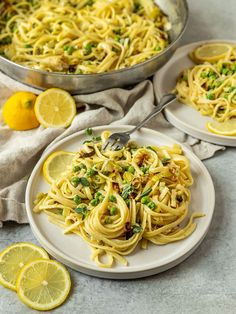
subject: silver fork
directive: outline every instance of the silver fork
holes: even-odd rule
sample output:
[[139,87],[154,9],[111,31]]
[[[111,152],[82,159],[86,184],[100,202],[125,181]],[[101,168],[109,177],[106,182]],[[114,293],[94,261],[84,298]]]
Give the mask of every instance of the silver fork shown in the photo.
[[120,133],[114,133],[110,135],[110,136],[103,145],[103,150],[107,149],[108,148],[113,151],[122,149],[127,143],[130,139],[130,135],[136,131],[137,130],[138,130],[152,118],[162,111],[162,110],[174,100],[176,99],[175,93],[174,95],[170,93],[163,96],[158,104],[148,116],[135,127],[129,131]]

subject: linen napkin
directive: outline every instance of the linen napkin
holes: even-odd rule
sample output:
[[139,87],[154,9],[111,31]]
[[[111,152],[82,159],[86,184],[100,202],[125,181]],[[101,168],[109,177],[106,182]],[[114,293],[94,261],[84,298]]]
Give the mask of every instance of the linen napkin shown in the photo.
[[[52,145],[56,142],[69,135],[86,128],[102,125],[125,125],[123,124],[135,125],[151,112],[155,103],[155,97],[152,83],[150,80],[146,80],[131,88],[124,89],[116,88],[91,94],[74,96],[78,109],[79,113],[72,122],[71,126],[66,129],[43,128],[42,126],[36,129],[28,131],[15,131],[11,130],[6,126],[0,124],[0,225],[5,221],[11,220],[20,223],[27,223],[27,218],[24,200],[27,181],[32,170],[46,147]],[[189,136],[178,130],[167,122],[161,113],[145,126],[152,129],[157,130],[173,138],[189,147],[200,159],[204,159],[212,157],[216,151],[224,149],[224,147],[204,142]],[[15,81],[0,72],[0,107],[4,104],[5,100],[14,92],[19,90],[30,91],[38,95],[41,91]]]

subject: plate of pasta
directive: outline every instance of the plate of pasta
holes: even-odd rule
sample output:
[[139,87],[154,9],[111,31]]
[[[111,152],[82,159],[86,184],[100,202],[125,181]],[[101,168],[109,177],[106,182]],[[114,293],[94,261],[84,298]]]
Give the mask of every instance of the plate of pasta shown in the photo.
[[[111,132],[119,132],[127,130],[131,126],[102,126],[90,131],[90,137],[83,131],[69,136],[46,150],[34,169],[28,182],[26,193],[26,206],[28,218],[33,232],[37,239],[48,252],[63,263],[79,271],[92,275],[105,278],[122,279],[143,277],[163,271],[176,265],[189,256],[201,242],[208,231],[214,210],[214,187],[210,176],[204,165],[191,151],[160,133],[147,129],[136,132],[126,147],[118,151],[102,150],[102,145]],[[69,152],[71,157],[64,170],[59,173],[53,181],[46,182],[43,174],[52,158],[61,153]]]
[[236,146],[236,54],[235,49],[236,45],[236,41],[212,40],[193,43],[182,47],[177,50],[173,57],[156,75],[154,81],[156,95],[158,97],[170,90],[175,91],[178,99],[165,109],[165,114],[169,122],[181,130],[197,138],[216,144],[230,146]]

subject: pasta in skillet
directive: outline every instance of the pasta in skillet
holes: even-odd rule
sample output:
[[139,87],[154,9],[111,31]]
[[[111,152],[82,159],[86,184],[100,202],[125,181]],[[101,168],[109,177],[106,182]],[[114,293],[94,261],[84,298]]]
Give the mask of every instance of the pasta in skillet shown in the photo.
[[52,72],[59,72],[76,74],[100,73],[133,66],[146,60],[160,53],[168,44],[168,38],[167,29],[171,26],[167,18],[160,9],[152,0],[43,0],[7,0],[7,5],[0,4],[0,51],[2,55],[19,64],[32,68]]

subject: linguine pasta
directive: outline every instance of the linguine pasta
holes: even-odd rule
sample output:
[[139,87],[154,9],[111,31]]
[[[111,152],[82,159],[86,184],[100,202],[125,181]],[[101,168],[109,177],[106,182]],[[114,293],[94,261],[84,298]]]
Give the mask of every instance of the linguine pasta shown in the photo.
[[236,46],[228,44],[228,53],[221,59],[216,62],[212,63],[205,62],[194,66],[194,67],[184,70],[178,79],[175,89],[179,100],[184,103],[191,106],[197,110],[203,115],[206,115],[211,117],[219,122],[223,122],[236,117]]
[[100,137],[93,137],[84,143],[83,148],[75,154],[72,164],[66,172],[55,182],[51,186],[47,194],[39,194],[35,202],[34,213],[42,212],[47,215],[49,220],[63,229],[64,234],[76,233],[92,247],[92,259],[101,267],[112,267],[115,260],[127,266],[127,261],[124,256],[130,254],[140,244],[142,248],[147,248],[149,242],[159,245],[170,243],[181,240],[192,234],[196,227],[194,218],[203,216],[197,213],[189,214],[190,192],[189,188],[193,183],[188,159],[184,156],[181,148],[177,145],[170,147],[164,146],[160,147],[154,146],[140,147],[131,141],[126,147],[118,151],[102,151],[102,145],[111,133],[105,130]]
[[130,67],[146,60],[160,53],[168,44],[168,35],[166,30],[170,25],[167,18],[151,0],[36,0],[7,0],[0,4],[0,51],[2,55],[19,64],[32,68],[52,72],[59,72],[77,74],[100,73]]

